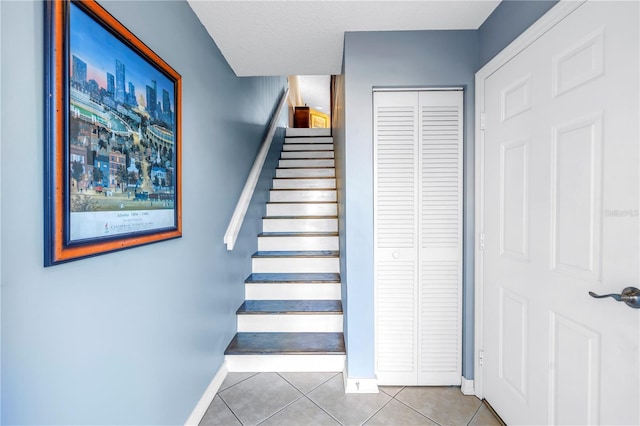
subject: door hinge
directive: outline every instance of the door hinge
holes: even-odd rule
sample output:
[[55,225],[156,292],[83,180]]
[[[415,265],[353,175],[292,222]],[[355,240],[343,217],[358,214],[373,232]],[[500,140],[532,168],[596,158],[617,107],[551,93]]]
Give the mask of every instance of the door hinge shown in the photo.
[[485,130],[486,120],[486,116],[484,112],[483,111],[480,115],[480,130]]
[[484,351],[482,350],[480,350],[478,354],[478,359],[480,367],[481,366],[483,366],[484,358]]
[[480,250],[484,250],[485,248],[485,233],[483,232],[481,232],[479,236],[479,244]]

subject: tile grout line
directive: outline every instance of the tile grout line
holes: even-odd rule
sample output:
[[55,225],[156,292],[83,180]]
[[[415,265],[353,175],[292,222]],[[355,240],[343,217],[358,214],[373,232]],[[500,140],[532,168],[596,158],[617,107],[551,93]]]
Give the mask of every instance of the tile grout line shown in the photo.
[[322,382],[308,391],[306,392],[303,391],[297,387],[278,372],[277,374],[284,380],[305,396],[309,393],[310,393],[317,389],[339,374],[342,374],[340,373],[336,373],[332,376],[326,380]]
[[258,426],[262,424],[274,416],[285,410],[296,402],[300,400],[306,396],[301,392],[294,386],[293,388],[299,392],[300,392],[300,396],[289,403],[287,404],[283,407],[265,418],[257,423],[256,426]]
[[[243,422],[239,418],[231,407],[227,403],[221,394],[221,393],[234,387],[254,377],[260,373],[255,373],[248,377],[247,377],[240,381],[224,389],[217,392],[207,410],[208,411],[212,406],[216,396],[219,397],[222,402],[241,425],[245,426]],[[204,418],[200,421],[204,420]]]
[[226,391],[248,380],[254,377],[259,374],[261,374],[256,372],[257,373],[254,373],[250,376],[245,378],[238,382],[233,384],[233,385],[227,387],[227,388],[220,390],[218,390],[217,395],[221,394],[221,393]]
[[[291,402],[259,422],[256,424],[258,425],[262,424],[274,416],[285,410],[292,405],[297,402],[304,398],[305,398],[313,403],[311,399],[306,396],[306,393],[301,390],[288,380],[279,373],[281,372],[276,372],[276,374],[294,389],[300,393],[300,396],[292,401]],[[307,392],[309,393],[316,389],[320,387],[340,373],[337,373],[324,381]],[[320,407],[319,408],[326,413],[327,412]],[[263,374],[261,373],[255,373],[258,374]]]
[[482,406],[482,404],[480,404],[480,405],[467,424],[468,425],[470,425],[478,414]]
[[469,426],[471,423],[475,418],[478,414],[483,405],[483,404],[482,400],[481,403],[477,409],[471,417],[469,421],[467,422],[467,426]]
[[[360,424],[363,426],[364,425],[374,417],[384,408],[391,403],[394,399],[393,397],[389,397],[391,398],[377,410],[374,412]],[[391,396],[389,395],[385,393],[387,396]]]
[[[235,412],[227,403],[224,398],[222,394],[228,390],[232,389],[232,388],[245,382],[248,380],[261,374],[263,374],[259,372],[255,372],[249,376],[230,386],[220,391],[216,394],[221,400],[229,410],[242,426],[248,426],[243,423]],[[267,419],[263,419],[260,423],[264,422]],[[267,417],[268,418],[271,416]]]
[[[231,413],[237,420],[241,425],[245,426],[244,424],[239,418],[233,410],[222,397],[218,393],[217,395],[223,403]],[[215,400],[215,397],[214,398]]]
[[[434,423],[437,425],[442,426],[441,423],[438,422],[426,415],[420,412],[411,406],[404,402],[398,399],[394,396],[391,398],[395,400],[398,402],[416,413]],[[396,394],[396,396],[400,394],[402,391],[401,391]],[[403,387],[403,391],[404,390],[405,387]]]
[[321,387],[326,384],[337,376],[343,374],[343,373],[338,372],[322,383],[306,393],[304,397],[335,421],[341,426],[345,426],[345,425],[311,398],[308,395]]
[[306,395],[303,396],[331,418],[336,421],[339,425],[344,426],[346,426],[342,423],[336,418],[317,403],[312,399]]
[[[337,372],[329,378],[311,389],[305,393],[303,392],[290,382],[284,377],[278,373],[277,374],[290,384],[296,389],[302,393],[303,393],[303,397],[309,401],[317,407],[331,418],[336,421],[339,425],[344,426],[341,422],[319,405],[312,399],[307,395],[324,385],[331,380],[341,373]],[[297,401],[300,399],[296,400]]]

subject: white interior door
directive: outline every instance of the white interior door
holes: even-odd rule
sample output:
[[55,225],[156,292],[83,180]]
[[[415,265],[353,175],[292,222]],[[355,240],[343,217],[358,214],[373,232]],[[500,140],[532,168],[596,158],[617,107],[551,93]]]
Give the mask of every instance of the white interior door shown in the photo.
[[640,311],[610,299],[593,299],[587,292],[618,293],[627,286],[640,287],[639,266],[639,131],[638,2],[586,2],[484,80],[484,160],[482,178],[484,250],[482,257],[483,365],[480,372],[484,396],[508,424],[640,424]]
[[462,91],[411,91],[407,92],[374,92],[375,231],[376,369],[379,383],[401,385],[460,385],[461,373],[462,158],[462,126],[463,102]]

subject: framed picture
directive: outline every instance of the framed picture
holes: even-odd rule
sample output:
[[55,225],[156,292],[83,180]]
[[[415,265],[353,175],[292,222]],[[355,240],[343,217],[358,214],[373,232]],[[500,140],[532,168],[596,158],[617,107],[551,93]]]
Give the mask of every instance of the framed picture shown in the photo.
[[181,236],[181,76],[95,1],[62,1],[45,1],[45,262],[47,266]]

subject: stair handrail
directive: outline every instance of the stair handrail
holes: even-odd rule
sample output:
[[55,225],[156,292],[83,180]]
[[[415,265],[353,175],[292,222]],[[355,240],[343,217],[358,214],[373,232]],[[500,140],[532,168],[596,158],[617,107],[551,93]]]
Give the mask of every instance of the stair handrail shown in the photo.
[[227,246],[228,251],[233,250],[251,200],[274,136],[277,126],[278,121],[289,94],[289,89],[287,88],[280,99],[279,103],[271,119],[268,131],[263,140],[248,176],[241,194],[224,236],[224,242]]

